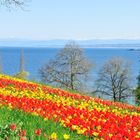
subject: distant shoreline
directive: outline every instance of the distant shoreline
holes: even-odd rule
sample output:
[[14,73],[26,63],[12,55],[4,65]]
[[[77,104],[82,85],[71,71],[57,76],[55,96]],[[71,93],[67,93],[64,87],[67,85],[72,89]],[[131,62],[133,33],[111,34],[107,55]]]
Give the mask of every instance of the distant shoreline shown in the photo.
[[0,39],[0,48],[3,47],[15,47],[15,48],[19,47],[26,48],[26,47],[33,48],[62,48],[67,44],[74,41],[77,44],[82,48],[91,48],[96,49],[94,48],[105,49],[114,49],[112,48],[118,49],[116,48],[123,49],[140,49],[140,39],[136,40],[132,39],[106,39],[108,40],[102,39],[81,40],[69,39],[61,39],[43,40],[39,40],[21,39],[4,39]]
[[[118,44],[113,45],[115,44],[108,44],[110,45],[105,44],[101,44],[99,45],[79,45],[81,48],[86,49],[127,49],[129,51],[140,51],[140,43],[138,47],[137,45],[139,44],[135,45],[137,44],[133,44],[133,46],[125,47],[128,45],[123,44],[123,48],[121,44],[116,45]],[[15,48],[26,48],[41,49],[46,49],[44,48],[51,49],[60,49],[64,47],[66,45],[23,45],[25,46],[17,45],[0,45],[0,48],[12,48],[10,49]]]

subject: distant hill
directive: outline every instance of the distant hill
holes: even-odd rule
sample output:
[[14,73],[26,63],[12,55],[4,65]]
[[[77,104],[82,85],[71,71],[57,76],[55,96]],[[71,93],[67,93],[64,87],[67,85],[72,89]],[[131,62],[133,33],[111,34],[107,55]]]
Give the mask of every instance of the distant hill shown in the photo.
[[[35,40],[19,39],[7,39],[5,40],[0,40],[0,47],[61,47],[65,46],[66,43],[73,41],[73,40],[65,40],[61,39],[49,40]],[[105,47],[112,48],[117,48],[115,47],[124,48],[140,48],[140,40],[134,40],[120,39],[106,40],[102,40],[94,39],[92,40],[75,40],[81,47],[86,47],[93,48],[91,47],[98,48],[107,48]]]

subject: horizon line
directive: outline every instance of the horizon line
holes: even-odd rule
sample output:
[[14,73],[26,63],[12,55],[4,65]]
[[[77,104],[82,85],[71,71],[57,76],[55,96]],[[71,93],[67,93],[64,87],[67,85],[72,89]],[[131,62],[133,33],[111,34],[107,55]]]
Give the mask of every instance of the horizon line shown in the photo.
[[95,40],[106,40],[104,41],[109,40],[131,40],[131,41],[135,40],[133,41],[140,40],[140,38],[96,38],[82,39],[83,38],[79,39],[65,38],[57,38],[43,39],[29,38],[0,38],[0,41],[4,41],[11,40],[11,41],[13,40],[17,40],[21,41],[19,40],[23,41],[21,40],[25,41],[23,40],[32,41],[49,41],[53,40],[51,41],[56,40],[63,40],[76,41],[80,41]]

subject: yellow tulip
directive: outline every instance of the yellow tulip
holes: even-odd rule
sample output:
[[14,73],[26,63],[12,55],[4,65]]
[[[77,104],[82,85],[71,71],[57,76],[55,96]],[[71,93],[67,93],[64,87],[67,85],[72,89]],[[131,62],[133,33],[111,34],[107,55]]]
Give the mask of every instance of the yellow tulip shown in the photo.
[[57,135],[54,131],[51,135],[51,139],[57,139]]
[[63,138],[66,140],[70,139],[70,135],[66,134],[65,135],[64,133]]

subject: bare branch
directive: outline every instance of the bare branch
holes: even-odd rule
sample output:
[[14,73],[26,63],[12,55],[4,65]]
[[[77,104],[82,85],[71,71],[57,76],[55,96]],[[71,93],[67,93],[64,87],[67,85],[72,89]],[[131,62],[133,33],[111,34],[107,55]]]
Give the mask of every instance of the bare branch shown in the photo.
[[132,92],[130,85],[130,69],[127,61],[126,63],[123,59],[117,58],[113,58],[107,62],[100,71],[99,73],[99,77],[97,81],[96,80],[97,87],[97,91],[101,93],[112,97],[114,101],[121,101],[130,95]]
[[43,67],[40,69],[40,73],[43,80],[48,83],[52,83],[57,84],[61,86],[62,85],[65,87],[77,90],[79,90],[81,89],[81,85],[85,85],[83,84],[85,81],[85,77],[87,77],[91,68],[91,64],[87,58],[84,55],[83,51],[76,43],[72,42],[70,44],[66,44],[66,45],[56,56],[56,57]]
[[11,8],[15,7],[19,7],[23,9],[23,8],[25,5],[26,4],[31,0],[0,0],[0,5],[2,5],[10,9]]

